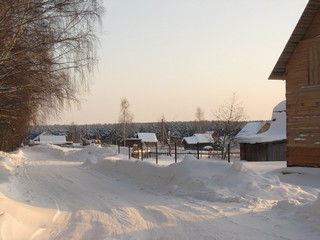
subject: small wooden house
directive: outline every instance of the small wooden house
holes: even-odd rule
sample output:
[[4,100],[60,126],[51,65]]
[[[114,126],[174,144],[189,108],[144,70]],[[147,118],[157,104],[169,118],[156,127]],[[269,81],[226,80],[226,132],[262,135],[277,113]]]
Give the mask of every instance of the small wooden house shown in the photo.
[[281,101],[273,110],[271,123],[256,122],[248,123],[239,133],[236,137],[237,142],[240,144],[240,159],[250,161],[286,161],[286,106],[285,101]]
[[139,139],[141,139],[141,141],[144,145],[149,146],[155,146],[158,142],[158,140],[155,133],[137,133],[138,140]]
[[209,146],[213,146],[214,142],[215,142],[213,137],[211,133],[206,133],[202,134],[195,134],[192,136],[183,138],[181,143],[182,143],[185,149],[197,149],[198,146],[201,150],[204,147]]
[[270,75],[269,79],[278,80],[286,80],[287,120],[287,166],[320,167],[320,0],[309,0],[309,1],[303,13],[285,47]]
[[[141,144],[142,144],[146,146],[155,146],[158,141],[155,133],[137,133],[135,137],[131,138],[126,138],[124,142],[123,140],[122,143],[124,146],[130,147],[139,146],[140,148]],[[125,141],[125,145],[124,143]]]
[[141,139],[135,138],[127,138],[124,140],[120,141],[120,145],[123,146],[127,147],[140,146],[141,142]]

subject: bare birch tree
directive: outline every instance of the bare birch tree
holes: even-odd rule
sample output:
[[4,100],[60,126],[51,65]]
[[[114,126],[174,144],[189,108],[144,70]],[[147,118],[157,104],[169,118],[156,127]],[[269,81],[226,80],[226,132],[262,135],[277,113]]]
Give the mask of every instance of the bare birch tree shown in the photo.
[[164,144],[169,144],[170,142],[170,137],[169,133],[167,129],[166,123],[166,119],[164,114],[162,114],[159,121],[160,127],[160,142]]
[[226,157],[226,151],[227,145],[233,141],[236,135],[241,129],[246,118],[244,111],[244,109],[238,99],[237,94],[233,93],[232,97],[229,101],[225,101],[215,112],[214,115],[217,121],[218,131],[220,135],[220,143],[222,154],[222,158],[225,159]]
[[74,142],[75,143],[81,143],[82,141],[82,133],[80,128],[73,122],[72,122],[70,126],[69,125],[67,140],[70,141]]
[[121,129],[121,139],[123,140],[124,146],[126,143],[126,139],[128,136],[130,125],[132,124],[133,120],[133,115],[130,111],[129,106],[130,108],[129,100],[128,102],[127,98],[122,98],[124,99],[121,99],[120,107],[119,122]]
[[204,123],[205,117],[204,119],[204,114],[203,110],[199,107],[197,107],[195,115],[197,124],[197,133],[203,133],[204,131]]
[[88,78],[96,62],[96,51],[97,35],[96,30],[103,10],[99,0],[40,0],[36,1],[26,0],[14,0],[10,1],[0,0],[1,7],[0,12],[0,130],[1,134],[0,143],[0,150],[10,150],[19,144],[25,135],[29,124],[43,122],[50,116],[57,116],[64,106],[72,102],[77,102],[79,94],[88,89]]

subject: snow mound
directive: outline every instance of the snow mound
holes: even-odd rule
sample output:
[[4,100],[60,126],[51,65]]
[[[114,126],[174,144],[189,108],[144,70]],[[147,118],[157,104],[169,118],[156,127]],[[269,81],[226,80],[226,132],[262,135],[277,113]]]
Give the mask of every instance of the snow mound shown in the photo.
[[304,204],[299,201],[294,199],[290,199],[279,201],[277,203],[273,208],[273,210],[283,218],[286,219],[294,219],[297,221],[301,223],[308,223],[306,224],[319,232],[320,230],[320,192],[316,200],[311,202],[307,203]]
[[9,178],[12,174],[16,167],[21,165],[22,158],[24,157],[23,152],[22,150],[18,150],[18,151],[10,153],[7,153],[0,151],[0,184],[4,183],[9,181]]
[[[272,168],[265,163],[249,163],[235,160],[231,165],[225,161],[197,159],[190,155],[184,158],[181,162],[168,165],[155,165],[152,159],[137,160],[133,159],[129,160],[127,155],[117,154],[117,147],[102,148],[94,145],[81,149],[60,148],[53,146],[41,146],[34,148],[27,147],[13,153],[0,153],[0,190],[11,198],[0,195],[0,239],[121,239],[125,238],[136,239],[211,239],[215,237],[223,239],[319,239],[320,229],[320,201],[319,186],[320,174],[319,169],[287,168],[271,162]],[[58,156],[63,156],[59,161]]]
[[102,160],[107,157],[116,155],[117,153],[117,147],[115,146],[104,148],[106,147],[101,147],[101,145],[92,144],[92,145],[85,146],[85,147],[81,149],[77,148],[65,148],[50,144],[44,144],[42,145],[34,146],[33,149],[36,152],[47,154],[49,154],[55,158],[61,160],[61,159],[69,161],[77,161],[84,162],[88,161],[92,163],[97,163],[97,162]]
[[177,196],[188,198],[193,198],[206,201],[217,202],[257,202],[262,197],[267,200],[278,200],[290,198],[294,199],[298,193],[311,199],[314,197],[295,186],[279,182],[278,176],[267,175],[267,177],[248,168],[241,161],[235,161],[232,165],[221,161],[203,160],[199,160],[190,155],[186,156],[181,162],[167,166],[160,166],[137,160],[125,160],[122,155],[116,155],[104,158],[98,152],[96,160],[88,159],[91,162],[83,164],[105,174],[121,175],[129,181],[133,182],[142,189],[146,189],[164,194],[171,194]]
[[320,232],[320,192],[317,198],[314,202],[305,204],[297,209],[297,213],[296,215],[299,219],[302,222],[306,223],[313,228],[318,232]]
[[[44,209],[30,206],[12,200],[6,197],[0,192],[0,228],[1,230],[0,235],[0,239],[32,239],[42,232],[53,222],[54,218],[57,213],[55,210],[48,209]],[[27,221],[23,221],[27,219]]]
[[6,158],[10,159],[14,161],[20,161],[20,159],[22,159],[24,155],[23,151],[20,148],[19,150],[12,152],[8,152],[10,153],[0,151],[0,158]]
[[65,159],[65,148],[60,147],[56,145],[48,144],[40,144],[42,145],[37,145],[32,147],[33,151],[46,154],[50,154],[52,156],[56,159]]
[[116,155],[117,154],[117,150],[116,146],[109,147],[105,148],[106,147],[101,147],[101,145],[92,144],[92,145],[85,146],[85,147],[81,149],[77,149],[73,151],[66,153],[68,160],[74,161],[78,161],[92,163],[97,163],[107,157]]

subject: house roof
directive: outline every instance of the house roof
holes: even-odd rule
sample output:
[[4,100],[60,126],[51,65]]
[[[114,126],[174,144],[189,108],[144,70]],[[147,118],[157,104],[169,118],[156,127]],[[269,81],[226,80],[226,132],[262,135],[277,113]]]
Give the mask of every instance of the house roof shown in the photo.
[[157,138],[155,133],[137,133],[139,140],[140,138],[142,142],[149,142],[154,143],[158,142]]
[[214,143],[214,139],[213,139],[211,134],[195,134],[192,136],[188,137],[184,137],[182,141],[184,141],[188,144],[206,143]]
[[272,115],[272,119],[270,127],[266,132],[255,134],[250,135],[243,137],[238,140],[239,143],[248,143],[252,144],[259,143],[265,143],[270,142],[281,141],[286,139],[286,101],[284,100],[278,104],[274,107]]
[[35,141],[39,141],[41,137],[46,136],[60,136],[58,135],[54,135],[50,130],[46,130],[44,131],[40,134],[36,136],[33,140]]
[[254,134],[257,134],[266,123],[266,121],[258,121],[256,122],[250,122],[246,124],[236,136],[235,139],[237,140],[241,140],[243,138],[250,136]]
[[296,48],[299,42],[303,39],[314,19],[320,7],[320,0],[309,0],[309,1],[293,32],[286,45],[278,60],[269,77],[269,79],[278,80],[286,80],[286,67],[289,60]]
[[66,143],[66,136],[64,135],[55,135],[51,132],[49,131],[45,131],[43,132],[32,140],[32,141],[37,142],[44,143],[59,144]]

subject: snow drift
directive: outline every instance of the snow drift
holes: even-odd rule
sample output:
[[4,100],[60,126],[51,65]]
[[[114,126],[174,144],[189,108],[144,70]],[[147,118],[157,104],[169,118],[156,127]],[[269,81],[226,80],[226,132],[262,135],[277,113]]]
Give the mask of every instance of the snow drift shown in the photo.
[[88,146],[82,149],[69,149],[47,145],[30,148],[26,147],[14,153],[0,153],[0,207],[0,239],[7,239],[214,239],[315,239],[319,239],[320,233],[320,176],[319,169],[289,168],[280,167],[279,163],[251,163],[235,161],[231,164],[223,161],[199,159],[188,156],[176,163],[172,163],[157,165],[147,159],[143,161],[129,158],[123,150],[121,155],[116,147],[105,148],[95,145]]

